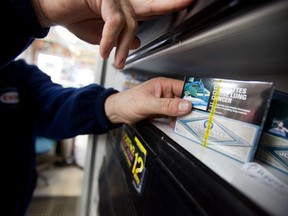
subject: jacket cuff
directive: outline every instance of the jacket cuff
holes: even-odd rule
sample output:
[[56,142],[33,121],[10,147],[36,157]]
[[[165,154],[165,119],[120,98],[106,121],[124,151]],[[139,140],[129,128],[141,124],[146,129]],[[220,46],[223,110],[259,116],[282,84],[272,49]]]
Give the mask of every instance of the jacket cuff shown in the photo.
[[[99,95],[100,100],[97,100],[97,104],[95,104],[95,110],[97,118],[103,129],[103,131],[99,133],[104,133],[109,131],[109,130],[117,128],[123,125],[122,123],[115,124],[110,122],[110,121],[107,117],[105,111],[105,106],[104,106],[106,98],[111,95],[120,92],[112,88],[109,88],[101,93],[100,97]],[[98,105],[101,104],[101,106]]]

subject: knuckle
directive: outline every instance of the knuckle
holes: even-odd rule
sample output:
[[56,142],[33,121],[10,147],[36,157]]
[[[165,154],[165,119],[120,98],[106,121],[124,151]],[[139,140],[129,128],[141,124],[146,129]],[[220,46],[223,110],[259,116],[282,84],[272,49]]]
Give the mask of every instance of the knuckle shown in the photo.
[[174,104],[173,100],[169,99],[171,100],[165,100],[162,105],[162,107],[165,113],[166,112],[167,112],[175,114],[177,113],[177,109],[175,109],[175,102]]
[[123,25],[125,22],[125,16],[124,18],[123,14],[119,13],[115,13],[110,19],[110,23],[114,26],[116,26]]
[[127,21],[127,25],[128,29],[130,29],[134,32],[136,32],[138,28],[138,22],[134,19],[130,19]]

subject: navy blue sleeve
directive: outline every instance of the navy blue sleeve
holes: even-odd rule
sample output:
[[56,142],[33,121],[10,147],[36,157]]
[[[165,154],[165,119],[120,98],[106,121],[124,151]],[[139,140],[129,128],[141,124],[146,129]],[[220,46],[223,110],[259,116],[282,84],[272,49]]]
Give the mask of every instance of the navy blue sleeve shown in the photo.
[[13,63],[13,79],[17,79],[19,83],[21,96],[26,98],[21,99],[26,103],[25,107],[31,108],[30,112],[35,112],[35,129],[37,134],[50,138],[57,139],[62,139],[76,136],[82,134],[101,134],[106,132],[109,130],[120,126],[122,124],[112,124],[106,116],[104,108],[105,101],[108,96],[119,91],[111,88],[106,89],[99,85],[95,84],[91,84],[85,87],[79,88],[64,88],[60,85],[52,82],[49,76],[42,72],[38,67],[26,64],[23,60],[19,60]]
[[42,28],[39,23],[34,12],[31,2],[31,0],[0,0],[0,25],[2,30],[0,36],[0,68],[6,65],[18,56],[22,52],[32,43],[35,38],[44,38],[49,33],[49,28]]

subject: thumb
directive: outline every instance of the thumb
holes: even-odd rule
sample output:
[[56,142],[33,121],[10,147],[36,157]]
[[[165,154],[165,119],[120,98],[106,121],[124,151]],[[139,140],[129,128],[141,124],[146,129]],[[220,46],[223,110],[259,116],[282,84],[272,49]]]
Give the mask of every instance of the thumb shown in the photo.
[[178,116],[187,114],[190,112],[191,112],[192,107],[192,103],[186,100],[174,98],[159,98],[158,103],[158,105],[154,108],[159,109],[154,111],[156,112],[163,115],[172,116]]

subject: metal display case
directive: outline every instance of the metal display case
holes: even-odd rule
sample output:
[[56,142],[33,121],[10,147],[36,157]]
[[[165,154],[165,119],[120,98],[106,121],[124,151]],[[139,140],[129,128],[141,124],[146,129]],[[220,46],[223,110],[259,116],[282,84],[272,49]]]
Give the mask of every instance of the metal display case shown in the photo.
[[[106,144],[106,153],[98,178],[93,177],[90,181],[99,182],[99,199],[95,201],[93,197],[88,197],[89,203],[96,202],[98,207],[88,206],[94,215],[150,215],[283,215],[287,215],[288,191],[288,176],[269,168],[257,161],[257,169],[251,169],[255,164],[244,164],[225,157],[218,153],[188,141],[174,134],[168,123],[164,121],[144,121],[133,125],[125,125],[118,130],[108,133]],[[140,23],[138,35],[143,45],[131,53],[127,61],[123,72],[149,73],[158,76],[165,76],[181,78],[186,75],[231,79],[269,81],[274,83],[275,88],[281,91],[288,92],[288,63],[287,59],[288,53],[288,1],[202,1],[194,1],[189,9],[180,12],[159,17],[150,21]]]

